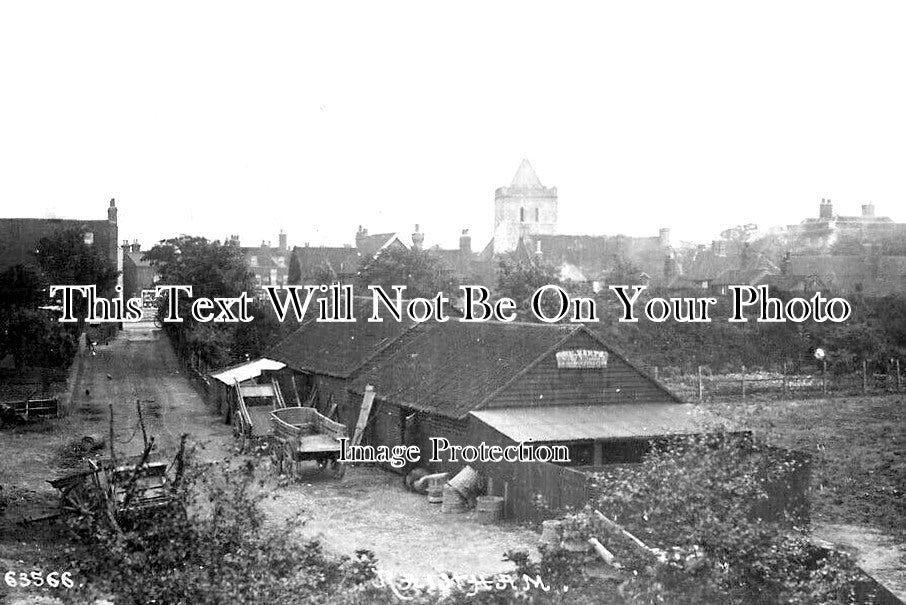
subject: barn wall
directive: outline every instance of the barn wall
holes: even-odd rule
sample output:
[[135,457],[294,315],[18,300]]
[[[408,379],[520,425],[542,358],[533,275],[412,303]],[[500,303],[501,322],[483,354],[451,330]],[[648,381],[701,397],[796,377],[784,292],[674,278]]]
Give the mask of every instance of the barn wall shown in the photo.
[[[544,359],[490,401],[487,407],[520,407],[562,405],[575,405],[599,403],[640,403],[667,402],[675,399],[655,382],[611,353],[606,369],[558,369],[554,351]],[[606,350],[599,342],[587,334],[577,333],[557,350],[585,349]]]

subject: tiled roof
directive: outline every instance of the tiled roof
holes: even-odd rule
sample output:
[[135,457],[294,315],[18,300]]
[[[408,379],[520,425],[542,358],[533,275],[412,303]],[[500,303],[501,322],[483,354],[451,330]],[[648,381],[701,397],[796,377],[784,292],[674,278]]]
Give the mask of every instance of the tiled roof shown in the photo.
[[372,303],[369,297],[354,298],[354,322],[319,322],[312,319],[264,354],[268,358],[279,361],[296,370],[329,375],[344,378],[350,376],[368,359],[411,327],[412,321],[397,322],[387,318],[382,322],[367,322],[371,314]]
[[536,361],[546,356],[559,344],[578,332],[587,330],[581,326],[560,326],[541,324],[486,322],[477,323],[451,321],[444,323],[431,322],[418,325],[366,364],[351,386],[352,390],[361,393],[367,384],[373,385],[377,397],[395,403],[453,418],[461,418],[470,411],[477,409],[492,395]]
[[350,247],[295,247],[294,252],[299,262],[303,279],[316,273],[320,270],[327,269],[339,276],[344,275],[354,275],[359,267],[362,255],[357,249]]
[[[380,250],[389,244],[395,239],[398,239],[398,234],[394,233],[380,233],[382,234],[364,235],[358,235],[356,238],[356,247],[363,255],[374,256]],[[401,239],[399,241],[405,246]]]

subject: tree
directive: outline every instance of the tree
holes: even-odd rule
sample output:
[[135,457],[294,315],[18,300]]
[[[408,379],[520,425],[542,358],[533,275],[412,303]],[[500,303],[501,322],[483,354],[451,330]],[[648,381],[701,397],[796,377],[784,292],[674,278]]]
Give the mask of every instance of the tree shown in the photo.
[[500,259],[498,273],[498,295],[511,298],[518,303],[525,303],[538,288],[550,284],[559,284],[559,279],[556,268],[552,265],[541,261],[522,259],[518,257],[513,253],[508,253]]
[[65,327],[56,322],[47,312],[38,309],[47,302],[47,282],[41,274],[30,266],[17,265],[0,274],[0,359],[7,354],[12,354],[16,368],[21,368],[27,365],[45,367],[67,367],[76,352],[75,338]]
[[399,247],[382,250],[377,257],[365,259],[359,269],[357,281],[360,287],[365,288],[370,285],[379,286],[389,292],[393,286],[406,286],[404,296],[407,298],[436,296],[438,292],[449,290],[451,284],[440,265],[439,259],[426,251]]
[[95,285],[99,293],[109,292],[117,282],[118,268],[92,244],[86,244],[84,234],[78,229],[72,228],[57,232],[40,240],[37,245],[37,257],[39,266],[48,280],[53,284],[82,285]]
[[[248,269],[240,247],[229,244],[224,244],[201,237],[183,235],[179,237],[161,241],[143,256],[161,276],[161,285],[192,285],[192,297],[236,297],[245,292],[251,292],[254,286],[253,275]],[[179,323],[171,322],[164,324],[169,335],[175,339],[177,347],[182,353],[191,352],[212,368],[244,359],[245,350],[237,342],[237,334],[242,334],[240,341],[260,342],[265,339],[249,337],[248,330],[258,329],[254,320],[240,332],[237,323],[206,324],[197,322],[192,316],[190,310],[192,300],[185,296],[179,296],[179,315],[185,320]],[[162,318],[165,300],[158,312]]]

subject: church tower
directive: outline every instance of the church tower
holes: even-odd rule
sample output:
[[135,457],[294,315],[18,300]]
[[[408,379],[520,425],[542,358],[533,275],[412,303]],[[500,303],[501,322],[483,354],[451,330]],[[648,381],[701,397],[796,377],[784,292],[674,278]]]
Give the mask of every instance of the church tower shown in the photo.
[[556,233],[557,215],[557,189],[544,187],[527,159],[523,159],[509,187],[499,187],[495,193],[495,223],[493,247],[495,253],[503,253],[515,250],[521,237],[536,235],[552,235]]

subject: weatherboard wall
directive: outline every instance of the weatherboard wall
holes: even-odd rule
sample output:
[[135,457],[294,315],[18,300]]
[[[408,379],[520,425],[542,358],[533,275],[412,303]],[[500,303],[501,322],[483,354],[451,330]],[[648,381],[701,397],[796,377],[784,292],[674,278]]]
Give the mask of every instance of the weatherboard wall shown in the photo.
[[650,403],[676,401],[675,397],[654,380],[616,356],[592,336],[584,332],[578,332],[558,347],[557,351],[584,349],[608,351],[609,355],[606,369],[563,369],[558,367],[555,350],[542,360],[489,400],[487,407],[519,407],[623,403]]

